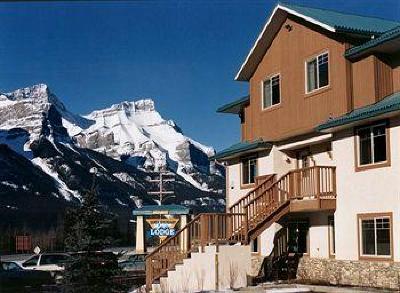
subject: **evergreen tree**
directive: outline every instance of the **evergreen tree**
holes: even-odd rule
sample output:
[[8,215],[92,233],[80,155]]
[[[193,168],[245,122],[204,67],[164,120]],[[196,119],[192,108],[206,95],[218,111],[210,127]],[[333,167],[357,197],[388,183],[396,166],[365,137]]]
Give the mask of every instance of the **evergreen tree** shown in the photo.
[[112,277],[118,273],[116,258],[113,254],[100,253],[103,249],[111,245],[112,241],[112,231],[110,231],[113,221],[111,215],[105,212],[101,205],[98,202],[94,184],[91,189],[83,195],[81,207],[67,211],[65,221],[65,246],[68,251],[74,253],[71,261],[66,264],[64,276],[64,284],[73,292],[113,292]]

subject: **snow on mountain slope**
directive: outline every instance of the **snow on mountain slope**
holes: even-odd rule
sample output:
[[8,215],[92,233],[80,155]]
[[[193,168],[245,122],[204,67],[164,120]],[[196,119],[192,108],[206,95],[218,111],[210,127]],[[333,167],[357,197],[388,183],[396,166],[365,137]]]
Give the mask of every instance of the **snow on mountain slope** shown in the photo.
[[0,143],[7,144],[14,150],[27,158],[32,159],[30,145],[44,135],[52,143],[54,148],[58,148],[56,143],[64,143],[94,150],[147,172],[159,171],[167,169],[176,173],[189,183],[201,191],[219,191],[219,187],[215,190],[215,182],[212,176],[221,177],[223,171],[220,166],[215,166],[213,162],[209,162],[208,157],[214,154],[213,148],[206,146],[184,135],[172,120],[166,120],[156,111],[154,103],[151,99],[144,99],[133,102],[123,102],[102,110],[95,111],[84,117],[71,113],[50,89],[46,84],[39,84],[0,95]]
[[[113,105],[109,108],[92,112],[84,118],[96,122],[75,137],[80,146],[93,149],[118,159],[127,158],[127,162],[147,170],[156,171],[164,169],[171,169],[183,177],[187,181],[201,190],[209,190],[207,183],[194,176],[200,172],[210,173],[211,168],[207,158],[215,153],[213,148],[205,146],[183,135],[172,120],[164,120],[155,109],[154,102],[150,99],[145,99],[134,102],[124,102]],[[200,154],[204,156],[203,160],[193,157]]]
[[40,84],[20,89],[13,92],[0,94],[0,129],[5,129],[20,128],[24,129],[30,133],[31,141],[38,138],[41,131],[43,115],[48,112],[52,104],[61,115],[63,122],[68,125],[68,129],[74,134],[78,133],[82,130],[80,129],[89,127],[90,121],[84,118],[69,112],[61,101],[52,93],[50,91],[47,85],[43,84]]

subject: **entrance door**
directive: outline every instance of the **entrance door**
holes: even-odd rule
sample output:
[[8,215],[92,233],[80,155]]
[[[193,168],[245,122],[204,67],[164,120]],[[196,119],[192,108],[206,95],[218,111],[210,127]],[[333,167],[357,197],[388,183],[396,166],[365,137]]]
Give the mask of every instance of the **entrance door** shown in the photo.
[[288,252],[291,253],[307,253],[308,251],[308,241],[309,223],[307,219],[303,219],[305,220],[295,220],[288,222],[287,231],[288,229]]

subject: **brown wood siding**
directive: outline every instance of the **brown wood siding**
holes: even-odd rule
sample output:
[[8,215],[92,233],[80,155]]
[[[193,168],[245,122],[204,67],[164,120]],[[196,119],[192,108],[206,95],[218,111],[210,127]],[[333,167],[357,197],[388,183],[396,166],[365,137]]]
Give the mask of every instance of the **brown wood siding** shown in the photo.
[[353,92],[354,108],[359,108],[376,102],[393,93],[393,76],[392,67],[377,57],[372,55],[352,64]]
[[370,56],[352,64],[353,93],[354,108],[359,108],[369,104],[375,103],[376,99],[376,93],[375,70],[375,56]]
[[[345,44],[332,39],[321,33],[309,28],[304,24],[288,18],[281,28],[250,81],[250,105],[246,110],[245,139],[253,139],[261,137],[267,140],[279,140],[309,132],[319,124],[325,121],[331,116],[336,117],[347,112],[348,104],[346,91],[348,87],[346,80],[346,61],[343,57],[345,49]],[[310,94],[305,94],[305,63],[307,59],[325,51],[329,52],[329,86]],[[272,74],[280,73],[281,85],[281,104],[265,110],[261,110],[261,88],[263,80]],[[292,29],[290,31],[286,29],[286,25],[290,25]]]
[[393,92],[396,92],[400,91],[400,66],[398,66],[394,68],[392,74],[393,74],[392,79],[393,77]]
[[382,99],[387,96],[393,93],[393,83],[392,68],[386,63],[378,58],[375,58],[375,68],[376,76],[375,80],[376,94],[377,101]]

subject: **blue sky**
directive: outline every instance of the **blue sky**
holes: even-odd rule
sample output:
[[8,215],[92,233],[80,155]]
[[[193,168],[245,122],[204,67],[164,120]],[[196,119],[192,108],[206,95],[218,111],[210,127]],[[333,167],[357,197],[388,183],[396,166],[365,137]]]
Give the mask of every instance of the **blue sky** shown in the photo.
[[[276,3],[268,0],[260,1],[217,1],[104,1],[72,2],[0,3],[0,91],[4,92],[38,83],[46,83],[62,100],[71,111],[83,114],[123,101],[143,97],[150,97],[155,100],[157,108],[164,117],[175,120],[187,135],[219,150],[239,140],[239,118],[233,115],[216,114],[215,109],[219,106],[247,94],[249,84],[232,80]],[[333,1],[315,0],[285,2],[400,20],[400,0],[337,0]]]

